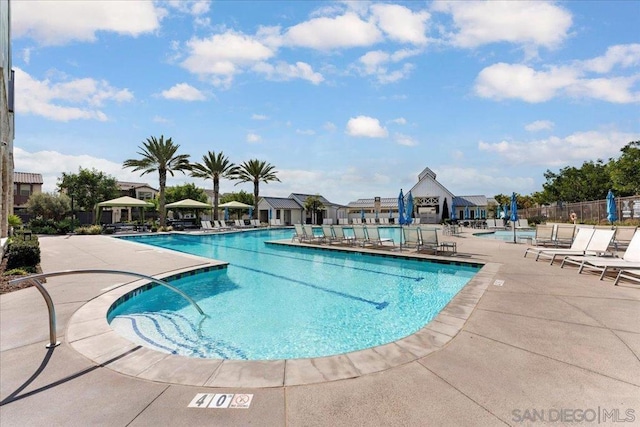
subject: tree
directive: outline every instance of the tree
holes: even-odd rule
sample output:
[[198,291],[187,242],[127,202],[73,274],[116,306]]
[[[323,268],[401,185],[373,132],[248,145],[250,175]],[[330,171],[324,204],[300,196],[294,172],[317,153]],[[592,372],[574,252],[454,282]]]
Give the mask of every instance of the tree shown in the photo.
[[629,143],[621,149],[622,155],[616,160],[611,159],[608,165],[612,183],[612,189],[620,196],[628,196],[640,194],[640,141],[634,141]]
[[232,201],[236,201],[250,205],[254,205],[254,199],[253,195],[243,190],[238,191],[240,192],[233,192],[224,194],[220,198],[220,203],[227,203]]
[[608,191],[612,186],[611,179],[607,167],[600,159],[595,162],[591,161],[583,163],[582,167],[578,168],[574,167],[566,167],[562,169],[557,173],[547,170],[544,175],[547,181],[543,186],[546,198],[552,201],[576,202],[592,200],[604,199]]
[[189,183],[181,185],[167,187],[165,190],[165,203],[167,204],[175,202],[186,199],[190,199],[202,202],[207,204],[207,196],[204,190],[200,188],[196,187],[196,185],[192,183]]
[[37,194],[32,194],[26,204],[26,208],[29,213],[35,217],[40,217],[43,219],[50,219],[58,221],[64,218],[70,211],[70,198],[64,194],[36,193]]
[[116,178],[107,175],[103,172],[93,169],[85,169],[80,167],[77,174],[63,172],[57,183],[58,190],[65,193],[71,198],[72,204],[72,208],[84,211],[93,211],[97,203],[118,197],[119,191]]
[[220,151],[216,156],[216,153],[212,151],[208,151],[207,155],[203,155],[203,163],[196,163],[192,165],[191,177],[207,179],[212,179],[213,183],[214,202],[213,209],[214,220],[218,220],[219,190],[219,182],[220,178],[232,178],[236,175],[238,168],[235,164],[231,163],[227,157]]
[[235,178],[240,181],[237,185],[242,182],[252,182],[254,189],[254,205],[253,218],[256,218],[258,209],[257,205],[259,200],[259,183],[261,182],[268,183],[274,181],[280,182],[276,175],[275,166],[263,161],[256,159],[252,159],[243,163],[239,168]]
[[312,213],[312,223],[315,224],[317,223],[317,213],[324,208],[324,205],[320,199],[319,195],[313,195],[306,198],[304,204],[304,209]]
[[162,134],[159,140],[152,136],[144,142],[138,153],[142,158],[125,160],[123,164],[123,168],[133,168],[133,171],[143,171],[141,175],[157,171],[159,176],[159,214],[160,226],[166,226],[165,197],[165,192],[167,173],[173,176],[175,171],[185,172],[190,170],[189,155],[181,154],[177,154],[180,144],[174,144],[171,138],[165,140]]

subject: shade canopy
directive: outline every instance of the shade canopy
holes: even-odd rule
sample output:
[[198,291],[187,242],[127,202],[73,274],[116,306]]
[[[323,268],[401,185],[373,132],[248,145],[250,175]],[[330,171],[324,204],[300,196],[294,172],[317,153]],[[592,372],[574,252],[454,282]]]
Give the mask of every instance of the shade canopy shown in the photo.
[[145,201],[128,196],[124,196],[118,198],[98,203],[97,206],[102,207],[154,207],[154,205]]
[[219,208],[244,209],[248,209],[253,207],[253,206],[245,204],[241,202],[237,201],[231,201],[226,203],[218,205]]
[[200,209],[212,209],[212,206],[206,203],[205,203],[191,199],[186,199],[164,205],[168,209],[177,208]]

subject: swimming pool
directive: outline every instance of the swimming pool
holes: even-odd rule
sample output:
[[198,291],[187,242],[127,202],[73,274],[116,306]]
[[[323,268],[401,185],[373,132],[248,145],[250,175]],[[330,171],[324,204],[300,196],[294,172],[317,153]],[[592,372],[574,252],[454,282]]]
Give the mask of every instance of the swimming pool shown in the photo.
[[[495,230],[497,231],[490,232],[474,233],[474,236],[484,238],[499,240],[509,241],[513,242],[513,230]],[[531,239],[535,237],[535,230],[516,230],[516,239],[523,239],[529,238]]]
[[348,253],[323,249],[292,247],[264,242],[292,238],[292,230],[262,230],[228,234],[135,236],[129,240],[229,262],[228,268],[185,277],[171,282],[196,300],[208,316],[204,319],[180,297],[161,287],[155,287],[128,299],[110,310],[108,319],[112,327],[122,335],[135,342],[160,351],[194,357],[251,360],[293,359],[334,355],[389,343],[418,331],[435,316],[478,271],[479,265],[442,263],[357,253]]

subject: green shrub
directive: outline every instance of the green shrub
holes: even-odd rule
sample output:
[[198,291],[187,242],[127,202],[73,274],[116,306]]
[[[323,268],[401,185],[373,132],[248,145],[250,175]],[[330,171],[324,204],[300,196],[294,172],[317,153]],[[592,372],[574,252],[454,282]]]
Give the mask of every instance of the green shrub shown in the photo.
[[16,268],[9,270],[6,271],[2,274],[5,276],[25,276],[36,272],[36,269],[32,267],[25,267],[21,268]]
[[6,269],[9,270],[17,268],[31,267],[35,268],[40,262],[41,256],[39,243],[37,238],[30,240],[21,240],[13,238],[9,241],[7,249],[7,264]]
[[14,214],[12,214],[8,216],[8,225],[12,227],[18,227],[22,226],[23,223],[21,218],[18,216]]
[[86,235],[97,235],[102,233],[102,227],[99,225],[93,225],[89,226],[84,226],[76,228],[75,231],[77,234]]

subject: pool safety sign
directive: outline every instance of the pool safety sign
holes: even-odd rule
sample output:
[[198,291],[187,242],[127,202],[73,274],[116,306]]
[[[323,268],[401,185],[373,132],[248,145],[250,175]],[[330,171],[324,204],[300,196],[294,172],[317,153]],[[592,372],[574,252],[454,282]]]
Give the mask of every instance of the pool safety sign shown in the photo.
[[204,408],[225,409],[229,408],[236,409],[249,409],[254,394],[224,394],[202,393],[198,393],[189,404],[188,407],[193,408]]

